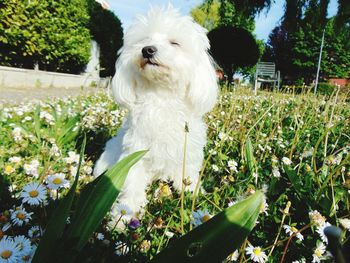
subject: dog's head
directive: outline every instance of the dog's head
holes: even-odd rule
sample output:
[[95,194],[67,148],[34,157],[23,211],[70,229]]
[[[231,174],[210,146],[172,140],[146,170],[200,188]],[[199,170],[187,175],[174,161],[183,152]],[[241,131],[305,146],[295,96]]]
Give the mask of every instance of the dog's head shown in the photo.
[[[187,93],[189,97],[197,96],[201,97],[206,96],[206,91],[211,98],[209,103],[211,107],[216,97],[216,80],[215,71],[210,57],[207,52],[210,46],[206,34],[206,30],[196,23],[188,16],[181,16],[177,10],[170,6],[166,9],[154,8],[145,16],[139,16],[134,24],[129,28],[124,37],[124,44],[119,53],[119,58],[116,65],[116,74],[113,80],[113,90],[118,102],[128,107],[136,99],[135,86],[149,87],[180,88],[188,89]],[[196,101],[191,100],[193,104],[204,103],[203,99]]]

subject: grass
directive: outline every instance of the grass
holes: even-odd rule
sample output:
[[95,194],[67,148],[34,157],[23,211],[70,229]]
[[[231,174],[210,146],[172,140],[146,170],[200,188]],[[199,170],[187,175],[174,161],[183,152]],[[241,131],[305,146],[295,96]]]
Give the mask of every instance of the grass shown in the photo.
[[[317,231],[324,221],[340,226],[341,219],[350,217],[349,191],[350,187],[350,107],[348,94],[335,93],[328,97],[261,92],[256,96],[246,89],[229,90],[223,89],[217,105],[213,111],[206,116],[208,127],[208,143],[205,149],[205,159],[201,173],[202,191],[197,190],[194,195],[187,193],[175,193],[169,182],[155,182],[148,190],[149,203],[139,226],[120,232],[113,226],[123,219],[116,209],[105,219],[99,230],[85,248],[80,260],[90,262],[144,262],[166,247],[171,241],[194,227],[192,213],[201,210],[213,215],[258,189],[266,189],[267,203],[256,227],[239,251],[238,262],[252,262],[245,250],[248,246],[259,246],[269,258],[269,262],[290,262],[304,258],[309,263],[315,256],[326,261],[324,252],[318,257],[314,251],[322,242],[322,238]],[[5,235],[13,237],[20,235],[30,238],[32,250],[40,239],[40,232],[36,237],[27,233],[35,225],[44,228],[58,200],[67,193],[67,189],[47,190],[47,200],[39,206],[22,205],[26,211],[33,213],[29,222],[20,226],[10,217],[22,202],[20,195],[24,186],[32,181],[44,183],[47,176],[58,173],[64,173],[66,179],[72,183],[83,135],[87,133],[87,144],[78,189],[91,180],[91,170],[107,139],[116,133],[126,113],[118,108],[109,97],[101,93],[93,96],[45,102],[14,105],[0,105],[0,213],[0,239]],[[344,230],[343,240],[349,239],[349,231]],[[292,236],[286,232],[287,225],[292,231]],[[313,213],[310,220],[309,213],[316,210],[319,214]],[[302,241],[297,236],[298,232],[303,235]]]

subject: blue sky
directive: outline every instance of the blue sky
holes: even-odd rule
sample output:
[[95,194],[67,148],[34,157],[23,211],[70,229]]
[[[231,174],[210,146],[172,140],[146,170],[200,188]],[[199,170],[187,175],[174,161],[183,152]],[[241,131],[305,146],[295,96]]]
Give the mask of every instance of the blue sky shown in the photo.
[[[163,0],[108,0],[112,11],[118,16],[121,21],[125,30],[131,23],[136,14],[142,14],[146,13],[150,6],[155,5],[159,5],[163,6],[170,2],[171,2],[173,6],[179,9],[181,13],[185,15],[190,13],[190,10],[194,7],[200,4],[203,0],[173,0],[169,1]],[[264,11],[256,18],[256,26],[255,33],[259,39],[267,40],[269,34],[279,21],[283,14],[283,10],[284,0],[275,0],[275,3],[273,4],[268,12]],[[335,14],[337,10],[337,0],[331,0],[328,12],[329,16],[331,16]]]

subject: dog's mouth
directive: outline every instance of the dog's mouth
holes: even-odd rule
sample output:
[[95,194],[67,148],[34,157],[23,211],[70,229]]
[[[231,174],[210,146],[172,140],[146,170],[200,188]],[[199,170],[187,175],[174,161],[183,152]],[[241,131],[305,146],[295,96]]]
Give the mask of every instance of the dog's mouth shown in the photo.
[[141,61],[140,65],[142,69],[144,69],[146,65],[156,66],[160,66],[159,62],[158,64],[154,59],[147,58],[143,58]]

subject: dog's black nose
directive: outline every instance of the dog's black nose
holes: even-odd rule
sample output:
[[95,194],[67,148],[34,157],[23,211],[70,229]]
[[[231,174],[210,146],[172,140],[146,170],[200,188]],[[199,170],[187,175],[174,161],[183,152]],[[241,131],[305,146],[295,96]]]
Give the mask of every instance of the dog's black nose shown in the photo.
[[142,54],[144,58],[152,58],[157,51],[157,48],[154,46],[145,46],[142,50]]

